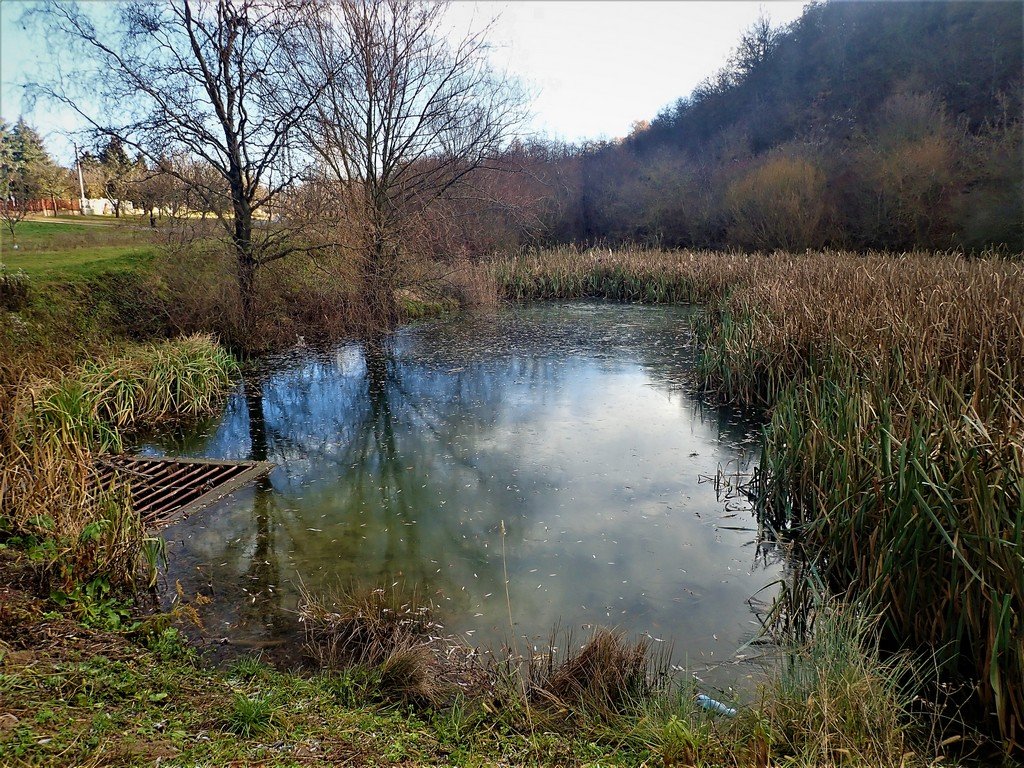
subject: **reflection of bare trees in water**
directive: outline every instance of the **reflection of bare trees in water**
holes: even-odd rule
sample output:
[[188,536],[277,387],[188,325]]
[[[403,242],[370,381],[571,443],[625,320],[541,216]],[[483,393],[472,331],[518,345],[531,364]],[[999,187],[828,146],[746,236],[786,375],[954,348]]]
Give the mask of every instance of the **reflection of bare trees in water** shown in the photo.
[[[249,459],[274,462],[282,469],[256,486],[252,509],[253,527],[242,537],[249,542],[236,550],[241,584],[247,593],[237,610],[242,623],[280,629],[292,620],[282,608],[281,578],[293,581],[295,574],[283,572],[279,549],[323,549],[326,558],[340,557],[339,571],[354,563],[361,565],[358,578],[373,583],[396,577],[430,591],[458,594],[461,585],[448,570],[439,568],[438,558],[465,557],[478,573],[489,568],[486,556],[452,506],[442,512],[438,501],[452,499],[468,478],[482,484],[491,481],[471,458],[456,455],[450,444],[459,437],[472,439],[494,426],[503,396],[498,375],[489,375],[478,365],[454,375],[412,363],[400,364],[390,339],[378,338],[359,345],[362,371],[342,374],[326,361],[246,382],[243,398],[248,421]],[[333,545],[307,530],[323,524],[280,502],[299,490],[306,499],[324,498],[333,524],[341,529]],[[424,529],[430,534],[431,546],[424,552]]]
[[[480,435],[493,427],[503,394],[479,364],[454,374],[427,370],[421,365],[400,362],[390,337],[377,337],[360,345],[365,369],[365,400],[359,397],[349,410],[348,441],[339,447],[334,462],[346,473],[340,493],[351,495],[339,509],[356,526],[376,527],[377,542],[361,545],[362,578],[370,582],[397,577],[430,590],[455,594],[460,588],[442,568],[439,575],[438,557],[462,556],[477,561],[477,570],[488,567],[476,544],[465,534],[455,510],[440,511],[438,501],[456,499],[462,480],[471,478],[483,488],[490,480],[474,461],[457,455],[451,446],[457,439]],[[431,533],[431,550],[423,550],[423,530]],[[484,406],[471,418],[472,405]],[[379,549],[377,558],[365,557],[375,549]]]
[[[360,473],[374,466],[380,506],[391,511],[391,523],[386,527],[387,535],[384,553],[379,572],[368,576],[388,576],[423,563],[420,553],[420,536],[409,505],[413,496],[411,484],[413,473],[404,471],[396,443],[394,418],[389,393],[389,362],[391,358],[386,339],[377,337],[364,343],[363,349],[366,368],[367,392],[370,406],[368,427],[361,432],[372,437],[371,441],[364,442],[362,460],[356,465]],[[366,454],[367,444],[372,444],[376,458],[371,462]],[[425,578],[425,573],[409,573],[413,577]]]
[[[248,565],[242,576],[242,585],[248,597],[239,604],[239,619],[242,624],[263,626],[272,631],[285,629],[290,622],[283,610],[280,587],[281,571],[275,532],[277,507],[274,489],[268,476],[257,480],[253,501],[254,541]],[[267,461],[269,449],[266,420],[264,415],[262,386],[257,381],[247,381],[244,389],[250,445],[249,460]]]
[[[641,365],[649,381],[705,428],[710,427],[713,450],[748,469],[752,444],[749,424],[700,407],[675,374],[658,377],[655,372],[682,364],[671,349],[686,318],[666,316],[657,324],[623,323],[585,333],[574,327],[564,331],[572,344],[565,350],[543,333],[544,316],[507,332],[514,340],[503,347],[502,328],[438,325],[412,327],[393,336],[343,346],[328,354],[308,354],[248,380],[211,442],[220,452],[275,462],[277,470],[254,490],[251,507],[235,507],[225,519],[221,538],[205,537],[203,559],[232,584],[209,614],[239,622],[240,635],[281,638],[296,627],[290,609],[299,578],[313,591],[328,589],[339,580],[374,583],[399,580],[432,596],[441,592],[454,613],[467,610],[471,584],[501,584],[498,520],[505,520],[509,542],[523,541],[536,520],[553,511],[537,480],[548,467],[533,467],[530,457],[545,433],[537,415],[587,393],[605,366],[614,375],[624,363]],[[581,370],[577,356],[584,357],[582,385],[573,377]]]

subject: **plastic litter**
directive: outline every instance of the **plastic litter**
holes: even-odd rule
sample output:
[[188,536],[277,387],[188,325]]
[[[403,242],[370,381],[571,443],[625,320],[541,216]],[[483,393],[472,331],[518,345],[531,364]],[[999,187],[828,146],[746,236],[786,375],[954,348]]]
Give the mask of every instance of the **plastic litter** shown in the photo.
[[696,699],[697,703],[704,709],[729,717],[735,717],[738,711],[704,694],[697,694]]

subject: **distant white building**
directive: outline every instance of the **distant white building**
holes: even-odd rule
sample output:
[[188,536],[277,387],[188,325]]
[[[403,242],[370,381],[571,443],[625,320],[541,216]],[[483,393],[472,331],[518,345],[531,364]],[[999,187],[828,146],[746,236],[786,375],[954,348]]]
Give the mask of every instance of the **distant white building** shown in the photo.
[[[104,198],[83,198],[81,201],[81,210],[84,215],[114,215],[114,206],[110,199]],[[121,207],[121,212],[131,214],[135,213],[135,208],[132,202],[125,200],[120,203]]]

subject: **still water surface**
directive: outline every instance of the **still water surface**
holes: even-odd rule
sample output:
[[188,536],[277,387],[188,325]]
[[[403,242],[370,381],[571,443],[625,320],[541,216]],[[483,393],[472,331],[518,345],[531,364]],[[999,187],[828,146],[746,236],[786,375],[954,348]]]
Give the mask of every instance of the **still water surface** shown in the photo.
[[[784,563],[759,536],[753,516],[739,498],[723,498],[710,480],[720,471],[748,473],[755,467],[759,425],[741,413],[709,407],[692,393],[692,375],[698,354],[690,336],[694,309],[560,302],[506,309],[492,315],[425,322],[402,328],[381,348],[345,343],[327,352],[300,350],[264,361],[231,398],[219,418],[144,442],[142,453],[237,459],[267,459],[277,466],[267,479],[166,530],[170,561],[167,583],[213,598],[202,610],[207,636],[245,648],[295,648],[297,585],[316,591],[353,580],[376,584],[401,580],[434,600],[444,626],[475,644],[497,646],[510,637],[503,576],[502,529],[515,633],[542,646],[556,624],[582,638],[594,624],[613,625],[673,644],[675,661],[724,684],[737,673],[720,668],[759,627],[749,599],[781,575]],[[757,596],[769,601],[771,587]]]

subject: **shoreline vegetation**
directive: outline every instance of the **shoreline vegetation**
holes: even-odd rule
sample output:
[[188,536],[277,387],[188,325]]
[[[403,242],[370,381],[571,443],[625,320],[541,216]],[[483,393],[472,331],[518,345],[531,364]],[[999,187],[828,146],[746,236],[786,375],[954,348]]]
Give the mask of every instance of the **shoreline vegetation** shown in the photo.
[[[753,701],[735,702],[737,717],[721,717],[698,706],[692,683],[667,679],[663,663],[642,643],[603,629],[553,657],[522,660],[506,654],[452,662],[435,644],[430,605],[388,590],[306,596],[301,611],[313,673],[287,673],[246,657],[223,670],[207,667],[172,624],[190,619],[190,597],[182,594],[170,616],[138,611],[163,552],[131,515],[130,500],[115,493],[98,498],[85,492],[88,452],[118,445],[122,430],[212,408],[232,381],[238,365],[210,336],[180,336],[206,328],[230,339],[230,320],[198,302],[188,268],[171,271],[159,256],[137,268],[57,278],[2,273],[3,335],[0,578],[0,753],[11,764],[246,764],[292,765],[347,760],[355,764],[872,765],[926,765],[992,755],[996,737],[1008,752],[1021,749],[1024,702],[1024,565],[1018,544],[1024,524],[1024,428],[1020,367],[1024,358],[1024,265],[1017,259],[949,254],[759,253],[556,248],[473,265],[425,268],[397,298],[408,319],[468,305],[586,297],[645,303],[685,302],[704,305],[702,387],[719,399],[765,407],[770,412],[758,485],[764,519],[802,548],[819,583],[806,632],[780,631],[780,661]],[[285,298],[265,311],[283,330],[267,344],[286,344],[333,306],[340,307],[325,335],[362,330],[343,281],[310,293],[317,274],[291,265],[281,270]],[[197,281],[215,278],[219,264],[193,252]]]

